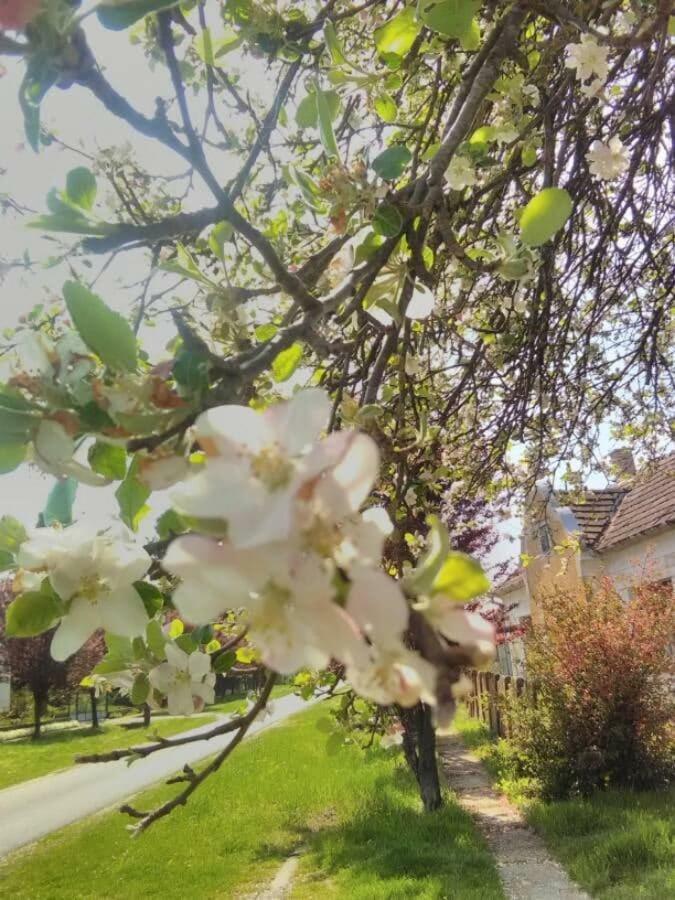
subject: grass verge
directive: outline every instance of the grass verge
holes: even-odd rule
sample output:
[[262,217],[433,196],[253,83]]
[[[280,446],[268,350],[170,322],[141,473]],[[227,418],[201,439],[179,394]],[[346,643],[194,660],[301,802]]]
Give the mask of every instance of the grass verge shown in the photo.
[[660,900],[675,896],[675,789],[651,792],[611,791],[597,793],[590,798],[545,802],[536,798],[534,783],[513,775],[512,749],[507,741],[495,741],[482,724],[462,711],[457,718],[457,728],[467,744],[483,761],[499,789],[522,808],[530,824],[542,835],[551,851],[565,867],[572,878],[594,896],[603,900]]
[[96,732],[89,726],[45,733],[37,742],[27,738],[0,743],[0,789],[72,766],[75,756],[86,753],[94,753],[145,742],[156,732],[165,737],[212,722],[216,717],[211,715],[177,719],[156,719],[148,729],[125,730],[120,724],[106,723]]
[[[287,856],[301,846],[304,852],[293,897],[376,898],[422,900],[499,900],[503,897],[492,858],[468,816],[449,798],[446,807],[434,814],[422,814],[411,779],[399,765],[400,756],[379,751],[366,755],[332,735],[330,718],[323,704],[311,708],[261,736],[244,744],[217,774],[190,801],[137,840],[130,839],[120,814],[106,813],[70,827],[9,858],[0,868],[3,894],[16,899],[42,897],[51,900],[117,900],[123,898],[238,898],[268,883]],[[145,793],[134,804],[144,809],[176,789],[164,786]]]

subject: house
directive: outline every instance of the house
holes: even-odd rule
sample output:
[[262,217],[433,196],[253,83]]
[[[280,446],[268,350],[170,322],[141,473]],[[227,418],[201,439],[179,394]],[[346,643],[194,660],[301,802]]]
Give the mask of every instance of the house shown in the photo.
[[[518,572],[494,588],[493,595],[507,609],[507,628],[517,629],[532,620],[536,623],[540,614],[536,598],[553,589],[574,590],[604,575],[611,576],[623,598],[628,599],[637,575],[671,588],[675,585],[675,452],[637,473],[631,451],[623,448],[609,455],[616,481],[605,488],[573,492],[559,490],[547,481],[538,483],[528,499],[521,537],[521,558],[526,562]],[[502,674],[524,674],[524,648],[522,639],[517,637],[500,647],[498,659]]]

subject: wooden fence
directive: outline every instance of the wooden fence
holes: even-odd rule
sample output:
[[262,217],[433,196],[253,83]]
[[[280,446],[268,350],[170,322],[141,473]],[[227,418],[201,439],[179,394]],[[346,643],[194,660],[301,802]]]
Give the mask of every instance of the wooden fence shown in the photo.
[[493,734],[506,738],[511,737],[511,726],[509,717],[506,710],[508,699],[512,697],[520,697],[526,694],[534,702],[536,698],[523,677],[505,676],[490,672],[480,672],[472,669],[467,674],[472,683],[472,690],[467,702],[467,707],[471,716],[483,722]]

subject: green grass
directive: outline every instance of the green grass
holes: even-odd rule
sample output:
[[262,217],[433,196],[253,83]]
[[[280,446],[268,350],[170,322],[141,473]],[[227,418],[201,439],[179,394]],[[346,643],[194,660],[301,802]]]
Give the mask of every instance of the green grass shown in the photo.
[[512,751],[507,741],[494,741],[482,724],[462,713],[457,718],[457,728],[470,748],[482,759],[501,790],[522,808],[530,824],[542,835],[551,851],[565,867],[575,881],[600,900],[660,900],[675,896],[675,789],[651,792],[611,791],[597,793],[588,799],[544,802],[534,796],[535,784],[513,776]]
[[[9,858],[0,868],[3,895],[17,900],[40,897],[50,900],[127,900],[131,898],[237,898],[268,884],[283,861],[298,847],[304,851],[293,897],[308,898],[318,894],[341,898],[496,900],[503,897],[492,859],[470,820],[449,798],[446,808],[434,814],[422,814],[410,777],[399,766],[400,756],[379,751],[367,755],[331,735],[331,722],[324,704],[314,706],[239,748],[218,773],[189,802],[134,841],[124,829],[126,820],[117,813],[106,813],[68,828]],[[172,794],[177,787],[162,786],[146,793],[134,803],[142,809]]]
[[37,741],[26,738],[0,744],[0,789],[72,766],[74,762],[74,757],[80,754],[99,752],[144,742],[157,731],[161,736],[169,736],[213,721],[215,716],[197,716],[183,719],[158,719],[152,723],[149,729],[125,729],[119,724],[106,723],[97,731],[93,731],[90,726],[46,733]]
[[[207,711],[215,713],[228,714],[234,713],[249,696],[245,691],[241,693],[236,693],[221,701],[209,706]],[[293,684],[280,684],[274,686],[272,690],[271,697],[272,701],[281,697],[285,696],[294,692],[295,688]]]

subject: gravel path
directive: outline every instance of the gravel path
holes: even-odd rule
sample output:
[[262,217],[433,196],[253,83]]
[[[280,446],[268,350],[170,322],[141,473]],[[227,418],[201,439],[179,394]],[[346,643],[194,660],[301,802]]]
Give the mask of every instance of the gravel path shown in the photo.
[[461,805],[474,816],[494,855],[507,900],[589,900],[588,896],[574,884],[561,866],[551,858],[541,838],[528,827],[517,808],[495,791],[486,772],[478,759],[468,751],[458,734],[439,741],[439,752],[444,772]]

